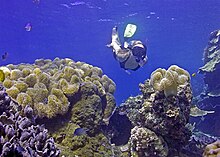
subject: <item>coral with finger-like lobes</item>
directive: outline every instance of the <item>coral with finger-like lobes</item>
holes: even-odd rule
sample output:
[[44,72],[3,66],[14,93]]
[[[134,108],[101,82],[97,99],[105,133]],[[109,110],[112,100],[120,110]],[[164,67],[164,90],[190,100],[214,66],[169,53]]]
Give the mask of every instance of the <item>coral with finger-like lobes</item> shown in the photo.
[[177,90],[179,85],[183,85],[187,83],[190,83],[190,77],[189,73],[185,70],[181,68],[176,65],[173,65],[169,67],[168,70],[162,69],[160,68],[154,71],[151,75],[150,82],[151,80],[151,85],[153,86],[154,90],[160,91],[164,91],[165,96],[167,97],[171,95],[177,95]]
[[6,93],[2,85],[0,85],[0,142],[0,157],[9,157],[14,156],[18,157],[22,156],[23,157],[28,157],[30,156],[35,157],[40,156],[55,157],[59,157],[60,151],[56,146],[53,138],[49,137],[48,130],[43,127],[45,126],[35,125],[35,118],[33,114],[33,109],[27,105],[24,109],[24,116],[20,116],[19,104],[11,100],[11,99]]
[[[63,59],[55,58],[53,61],[49,59],[37,59],[34,64],[20,64],[16,65],[10,64],[6,66],[0,68],[5,74],[5,79],[3,82],[3,84],[6,88],[7,93],[15,100],[19,102],[23,107],[30,105],[34,109],[34,113],[40,117],[38,118],[52,118],[58,115],[64,115],[68,110],[74,99],[80,99],[81,101],[81,106],[84,98],[74,98],[80,95],[80,89],[83,84],[88,83],[96,89],[95,93],[98,98],[93,100],[100,104],[99,107],[101,110],[100,119],[104,117],[108,117],[109,113],[106,111],[104,111],[106,106],[108,106],[106,109],[113,105],[111,112],[113,111],[115,106],[115,102],[107,101],[105,97],[110,94],[114,94],[115,88],[115,84],[111,79],[104,75],[101,69],[85,63],[81,62],[75,62],[69,58]],[[109,103],[111,104],[104,104]]]
[[203,157],[219,157],[220,155],[220,140],[215,141],[214,143],[208,144],[205,148],[205,149],[203,153]]
[[149,129],[142,127],[135,126],[131,131],[130,144],[131,142],[132,156],[138,155],[136,156],[141,157],[166,157],[168,154],[168,147],[166,143],[163,139],[163,138],[159,136],[154,132]]

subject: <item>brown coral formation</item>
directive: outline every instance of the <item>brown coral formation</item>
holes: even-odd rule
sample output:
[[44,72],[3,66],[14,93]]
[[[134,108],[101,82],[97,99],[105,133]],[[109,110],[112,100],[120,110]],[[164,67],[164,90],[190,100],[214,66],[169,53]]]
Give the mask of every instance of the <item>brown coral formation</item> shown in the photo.
[[[160,86],[160,83],[163,78],[168,79],[165,81],[169,81],[169,77],[165,77],[166,70],[159,69],[151,75],[151,80],[147,80],[142,84],[139,85],[142,95],[134,97],[130,97],[127,101],[117,108],[116,112],[121,115],[123,114],[127,115],[130,120],[132,124],[136,129],[141,128],[146,131],[153,132],[152,136],[156,137],[157,136],[162,138],[167,145],[167,149],[161,149],[161,153],[164,154],[158,156],[171,156],[180,155],[181,149],[187,144],[189,140],[191,135],[191,131],[186,127],[189,122],[191,102],[192,100],[192,92],[189,80],[188,72],[176,66],[171,66],[169,71],[171,78],[175,76],[173,81],[175,84],[175,89],[166,88],[162,88],[163,90],[159,90],[153,86]],[[133,154],[139,154],[138,157],[147,156],[155,156],[153,155],[148,155],[149,150],[141,149],[141,153],[138,152],[140,144],[136,145],[132,145],[133,149]],[[172,94],[174,89],[175,94],[170,95],[165,94],[164,90],[171,90],[171,91],[165,91]],[[153,152],[154,146],[149,145],[149,149]],[[137,133],[133,130],[131,132],[131,137]],[[147,137],[139,141],[141,144],[143,140],[147,140]],[[163,76],[156,80],[158,71],[158,76]],[[128,140],[131,142],[133,139]],[[166,83],[164,84],[162,85],[167,85]]]
[[130,140],[131,144],[131,148],[135,150],[132,151],[137,154],[140,157],[166,157],[168,154],[168,149],[167,145],[164,141],[162,137],[157,136],[154,132],[146,128],[140,127],[135,126],[131,131],[131,135]]
[[218,139],[217,141],[206,146],[203,154],[203,157],[219,157],[220,155],[220,142]]
[[111,146],[108,140],[103,134],[99,132],[95,136],[91,136],[87,134],[79,136],[73,136],[74,130],[80,126],[73,123],[66,123],[65,126],[64,126],[60,128],[56,128],[56,132],[52,134],[58,146],[61,150],[61,155],[63,155],[67,157],[75,156],[84,157],[84,156],[89,157],[95,157],[93,156],[101,157],[105,156],[108,157],[112,156]]
[[[189,84],[186,85],[178,88],[178,91],[177,96],[168,99],[163,97],[163,92],[150,94],[149,98],[144,99],[142,106],[139,110],[139,114],[135,117],[140,117],[138,122],[142,124],[142,126],[146,127],[159,134],[160,135],[162,135],[170,147],[174,147],[174,145],[176,149],[177,147],[186,144],[190,136],[190,131],[185,126],[189,121],[190,111],[190,107],[192,96],[191,88]],[[149,83],[149,81],[146,81],[145,84]]]

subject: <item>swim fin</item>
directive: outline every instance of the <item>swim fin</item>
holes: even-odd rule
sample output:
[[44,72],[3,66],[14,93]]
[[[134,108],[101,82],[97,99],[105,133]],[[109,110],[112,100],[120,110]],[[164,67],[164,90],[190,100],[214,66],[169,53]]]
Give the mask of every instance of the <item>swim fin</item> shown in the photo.
[[124,38],[131,38],[134,34],[136,32],[137,26],[133,24],[127,24],[126,28],[124,32]]

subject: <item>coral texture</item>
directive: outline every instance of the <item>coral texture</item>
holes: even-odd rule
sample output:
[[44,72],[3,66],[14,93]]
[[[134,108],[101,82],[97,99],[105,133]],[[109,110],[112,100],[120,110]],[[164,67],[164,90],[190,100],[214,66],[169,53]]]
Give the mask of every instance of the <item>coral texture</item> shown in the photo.
[[[211,93],[213,93],[220,94],[220,85],[219,81],[214,81],[220,79],[220,30],[216,30],[212,32],[211,32],[209,41],[204,51],[203,57],[204,65],[204,66],[199,68],[199,72],[204,74],[204,83],[208,85],[208,89],[207,90]],[[218,91],[217,93],[215,92]]]
[[202,124],[200,124],[202,130],[206,132],[208,131],[214,135],[219,136],[220,136],[220,131],[219,122],[218,120],[220,116],[219,108],[220,94],[220,42],[220,30],[216,30],[212,32],[211,32],[206,48],[204,49],[203,60],[204,64],[203,66],[199,68],[199,73],[201,73],[205,76],[203,77],[205,85],[203,91],[197,98],[199,107],[200,106],[202,106],[202,109],[207,110],[215,110],[215,114],[211,116],[207,116],[205,120]]
[[108,157],[113,156],[113,154],[111,150],[111,146],[107,138],[101,133],[99,133],[93,136],[91,136],[87,134],[79,136],[74,136],[73,134],[75,129],[80,127],[79,126],[73,123],[68,123],[63,127],[57,130],[56,131],[53,135],[54,139],[58,146],[61,150],[61,155],[63,155],[67,157],[75,156],[84,157],[84,156],[89,157],[95,157],[93,156],[101,157],[105,156]]
[[220,60],[219,61],[220,57],[219,54],[220,46],[219,48],[220,42],[220,30],[216,30],[212,32],[211,32],[207,47],[205,48],[203,56],[203,60],[205,64],[204,66],[200,68],[200,72],[212,72],[216,70],[218,68]]
[[[6,78],[3,83],[8,94],[21,105],[23,110],[30,105],[33,109],[34,114],[38,116],[36,121],[45,125],[62,151],[62,155],[72,156],[73,155],[79,156],[82,154],[86,154],[86,156],[103,156],[103,154],[111,157],[112,151],[108,140],[101,132],[101,126],[108,123],[109,119],[114,111],[116,105],[114,96],[113,96],[116,86],[114,82],[110,78],[103,74],[102,70],[100,68],[81,62],[75,62],[70,59],[63,59],[55,58],[53,61],[48,59],[37,59],[34,64],[24,64],[14,65],[10,64],[5,67],[1,67],[5,74]],[[84,128],[86,131],[86,135],[80,136],[74,136],[73,133],[75,128]]]
[[[164,141],[162,146],[167,145],[166,149],[164,149],[165,152],[161,151],[162,155],[160,156],[178,156],[184,146],[188,144],[191,134],[191,130],[187,127],[186,127],[189,122],[190,112],[192,97],[192,93],[188,72],[175,66],[171,66],[169,71],[178,78],[175,82],[179,85],[175,87],[176,89],[176,95],[169,95],[168,97],[165,95],[163,90],[157,90],[151,86],[158,82],[156,78],[149,79],[139,85],[142,94],[135,97],[130,97],[116,109],[116,113],[112,116],[115,117],[115,114],[127,116],[131,122],[134,128],[131,132],[131,136],[132,138],[132,134],[136,134],[135,130],[141,129],[151,133],[152,136],[157,136]],[[140,157],[145,156],[155,156],[147,153],[152,152],[158,152],[154,150],[156,145],[148,145],[148,149],[139,149],[140,144],[132,144],[133,139],[127,140],[129,145],[130,142],[132,149],[131,152],[132,156],[136,156]],[[165,73],[167,71],[159,69],[159,75],[164,72]],[[115,127],[110,118],[110,123],[114,129]],[[121,134],[111,130],[113,133],[113,139],[114,137],[114,133]],[[148,140],[147,136],[146,138],[143,138],[144,141]],[[156,72],[151,77],[156,77],[157,74],[153,76]],[[138,142],[142,143],[142,139]],[[138,150],[142,150],[139,153]]]
[[164,141],[162,137],[157,136],[154,132],[146,128],[140,127],[135,126],[131,131],[131,135],[130,140],[132,149],[134,149],[134,152],[140,157],[166,157],[168,154],[168,149],[167,145]]
[[[97,97],[93,99],[93,103],[98,103],[99,108],[102,112],[99,119],[105,118],[105,119],[109,118],[110,114],[114,109],[115,105],[115,101],[113,97],[110,102],[109,96],[114,94],[115,88],[115,83],[111,79],[104,75],[101,69],[85,63],[81,62],[75,62],[70,59],[63,59],[55,58],[53,61],[49,59],[40,59],[36,60],[34,64],[24,64],[14,65],[10,64],[4,67],[0,67],[0,68],[5,74],[6,79],[4,80],[3,84],[6,88],[6,92],[24,108],[26,105],[30,105],[34,109],[34,113],[41,118],[52,118],[58,115],[63,115],[68,112],[69,107],[75,103],[74,99],[80,99],[80,103],[83,107],[83,104],[89,101],[77,97],[83,95],[82,93],[91,92]],[[87,91],[83,91],[88,84],[89,84]]]
[[188,144],[183,148],[182,152],[183,152],[185,156],[190,157],[201,157],[204,151],[206,146],[211,143],[213,143],[218,140],[220,139],[217,137],[212,136],[208,134],[206,134],[200,131],[194,131],[193,130],[192,135],[190,139],[189,144]]
[[171,95],[177,95],[177,89],[179,85],[183,85],[190,82],[190,77],[189,73],[185,70],[181,68],[176,65],[173,65],[169,67],[168,70],[162,69],[160,68],[156,70],[151,74],[151,79],[150,77],[151,83],[151,84],[155,90],[160,91],[164,91],[165,96],[167,97]]
[[34,121],[35,119],[33,115],[33,109],[28,106],[25,107],[24,112],[25,117],[19,116],[19,106],[16,102],[12,101],[10,97],[8,97],[4,90],[1,85],[0,98],[0,134],[0,157],[19,156],[31,156],[36,157],[38,156],[57,157],[59,156],[60,152],[56,147],[53,138],[50,138],[47,133],[49,131],[42,126],[34,125]]
[[203,154],[203,157],[219,157],[220,155],[220,142],[218,139],[217,141],[206,146]]

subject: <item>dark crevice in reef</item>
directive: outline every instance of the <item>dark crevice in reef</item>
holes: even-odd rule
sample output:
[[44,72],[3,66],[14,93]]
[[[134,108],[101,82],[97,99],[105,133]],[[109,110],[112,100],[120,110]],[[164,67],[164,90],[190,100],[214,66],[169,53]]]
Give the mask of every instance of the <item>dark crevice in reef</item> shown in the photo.
[[131,135],[131,131],[132,127],[131,121],[129,119],[126,115],[120,115],[119,112],[116,111],[112,116],[110,119],[109,124],[108,126],[103,126],[103,131],[106,136],[110,138],[110,142],[115,145],[118,146],[127,144]]

